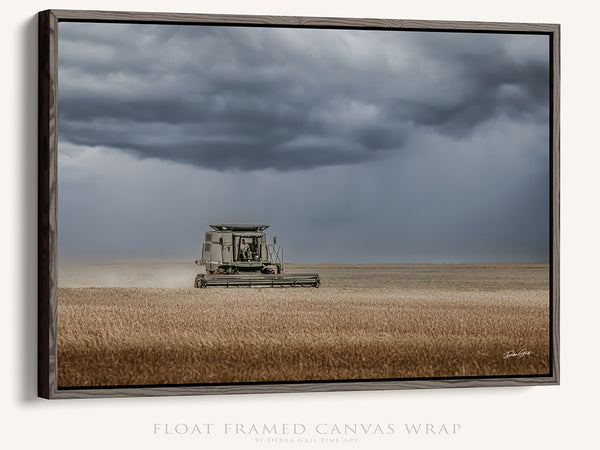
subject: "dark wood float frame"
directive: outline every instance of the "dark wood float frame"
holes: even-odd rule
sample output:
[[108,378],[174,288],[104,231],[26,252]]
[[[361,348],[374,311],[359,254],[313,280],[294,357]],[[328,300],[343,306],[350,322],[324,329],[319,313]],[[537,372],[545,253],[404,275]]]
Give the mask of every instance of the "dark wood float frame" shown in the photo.
[[[375,19],[233,15],[65,10],[46,10],[38,14],[39,31],[38,185],[38,396],[49,399],[215,394],[280,393],[338,391],[420,389],[427,388],[559,385],[559,164],[560,24],[551,24]],[[165,24],[203,24],[207,25],[360,29],[454,32],[540,34],[549,36],[550,46],[550,120],[550,189],[550,372],[545,375],[440,378],[385,380],[314,382],[249,383],[210,385],[135,386],[62,389],[57,386],[57,134],[58,44],[58,22],[107,22]]]

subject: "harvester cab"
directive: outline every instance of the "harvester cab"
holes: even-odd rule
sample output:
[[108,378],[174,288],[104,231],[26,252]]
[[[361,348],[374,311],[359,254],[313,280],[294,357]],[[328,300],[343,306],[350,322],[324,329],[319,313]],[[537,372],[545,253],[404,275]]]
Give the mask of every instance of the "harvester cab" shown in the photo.
[[229,224],[210,225],[211,231],[205,233],[205,240],[202,246],[202,258],[195,263],[206,268],[206,274],[197,274],[194,285],[198,288],[212,286],[273,286],[312,286],[317,287],[321,284],[317,273],[303,274],[284,274],[283,247],[276,244],[276,237],[272,243],[268,243],[265,231],[269,225]]

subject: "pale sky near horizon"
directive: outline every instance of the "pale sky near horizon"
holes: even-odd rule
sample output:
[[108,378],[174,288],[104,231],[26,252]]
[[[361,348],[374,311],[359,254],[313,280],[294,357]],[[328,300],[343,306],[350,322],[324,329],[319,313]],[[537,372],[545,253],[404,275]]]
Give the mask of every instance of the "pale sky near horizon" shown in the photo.
[[197,260],[205,231],[211,223],[266,223],[284,246],[288,262],[390,263],[547,262],[549,258],[549,40],[547,35],[152,25],[151,24],[59,23],[59,106],[58,239],[59,261],[158,259]]

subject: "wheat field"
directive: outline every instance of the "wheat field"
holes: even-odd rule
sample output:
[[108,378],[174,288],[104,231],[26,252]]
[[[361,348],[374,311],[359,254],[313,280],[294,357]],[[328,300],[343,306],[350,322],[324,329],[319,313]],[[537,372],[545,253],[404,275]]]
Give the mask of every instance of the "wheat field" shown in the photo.
[[[288,272],[318,272],[322,281],[321,288],[191,288],[196,267],[184,264],[59,267],[58,312],[58,387],[125,386],[284,381],[399,379],[406,378],[547,374],[549,370],[549,268],[547,264],[452,265],[346,265],[289,266]],[[504,357],[511,350],[518,353],[525,348],[528,354]]]

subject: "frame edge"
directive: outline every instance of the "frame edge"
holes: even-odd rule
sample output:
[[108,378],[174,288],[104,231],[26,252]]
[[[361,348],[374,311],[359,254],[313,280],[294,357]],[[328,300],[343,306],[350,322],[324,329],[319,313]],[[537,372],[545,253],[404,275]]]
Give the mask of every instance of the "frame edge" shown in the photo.
[[57,34],[58,18],[51,10],[38,12],[38,223],[38,397],[51,398],[56,391],[56,283],[57,279],[56,262],[56,178],[57,135],[56,131],[57,97],[56,93],[58,64],[57,57]]
[[61,21],[128,22],[153,23],[180,23],[247,25],[278,26],[364,28],[372,27],[423,30],[434,29],[438,31],[478,31],[491,32],[495,31],[514,32],[538,32],[549,33],[555,30],[558,25],[545,23],[503,22],[460,21],[425,20],[415,19],[399,19],[335,17],[291,16],[263,15],[251,15],[188,13],[92,10],[91,10],[54,9],[49,11]]
[[552,64],[550,68],[552,75],[552,80],[550,96],[552,104],[551,130],[552,130],[550,155],[552,163],[551,179],[552,189],[551,194],[552,220],[551,246],[552,252],[552,284],[551,289],[552,295],[551,302],[552,320],[550,324],[552,336],[552,346],[551,351],[553,356],[552,365],[553,374],[556,384],[560,384],[560,301],[560,178],[560,26],[558,23],[550,34],[552,49],[551,60]]

